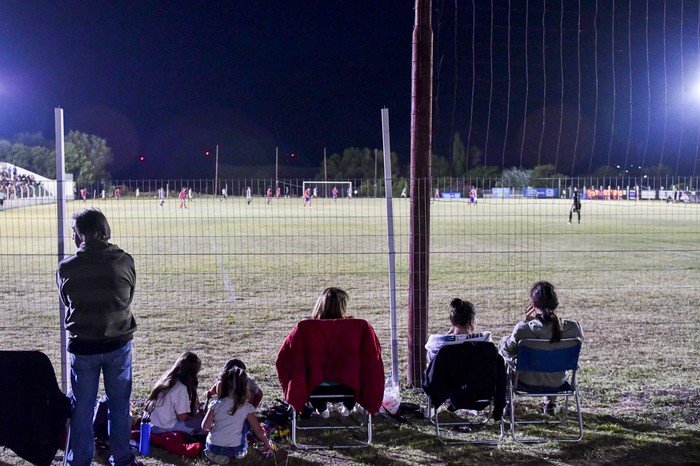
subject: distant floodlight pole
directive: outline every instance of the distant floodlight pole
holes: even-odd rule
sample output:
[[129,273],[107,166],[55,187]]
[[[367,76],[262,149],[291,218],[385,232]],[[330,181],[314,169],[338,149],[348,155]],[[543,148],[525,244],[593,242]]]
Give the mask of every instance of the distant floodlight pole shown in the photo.
[[377,164],[378,150],[376,147],[374,150],[374,161],[375,161],[374,165],[375,170],[374,177],[374,197],[377,197]]
[[215,169],[214,190],[214,196],[216,196],[218,192],[218,164],[219,150],[219,146],[217,143],[216,147],[215,156]]
[[[60,108],[55,108],[55,128],[56,150],[56,188],[57,210],[57,247],[58,245],[57,257],[59,262],[65,258],[65,222],[67,206],[66,201],[64,180],[65,166],[64,125],[63,116],[63,110]],[[64,393],[68,393],[68,376],[69,372],[67,352],[67,332],[65,326],[66,309],[61,300],[59,299],[60,336],[61,344],[61,388]]]
[[275,151],[275,185],[277,189],[279,183],[278,180],[279,180],[278,175],[278,146],[276,146]]
[[328,197],[327,194],[327,157],[326,150],[325,146],[323,151],[324,171],[324,197]]

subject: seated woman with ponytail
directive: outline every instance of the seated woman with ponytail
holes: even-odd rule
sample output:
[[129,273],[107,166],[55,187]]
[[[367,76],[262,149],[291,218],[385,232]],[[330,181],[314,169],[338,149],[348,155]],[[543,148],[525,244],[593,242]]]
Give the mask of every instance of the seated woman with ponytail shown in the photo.
[[[560,319],[555,312],[559,304],[555,287],[547,281],[539,281],[532,286],[530,293],[531,303],[525,312],[525,319],[516,325],[511,335],[502,339],[499,345],[499,351],[507,362],[516,356],[519,341],[523,339],[548,339],[552,342],[557,342],[566,338],[579,338],[583,341],[583,335],[579,322]],[[567,380],[564,373],[534,373],[522,372],[519,376],[519,381],[525,385],[544,387],[558,387]],[[556,406],[556,397],[550,397],[545,403],[544,410],[545,414],[554,414]]]

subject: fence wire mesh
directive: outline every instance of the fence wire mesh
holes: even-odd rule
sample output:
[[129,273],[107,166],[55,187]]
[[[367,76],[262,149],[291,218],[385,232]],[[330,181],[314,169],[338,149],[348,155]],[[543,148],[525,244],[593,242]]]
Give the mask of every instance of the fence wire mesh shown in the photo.
[[[279,392],[274,366],[277,349],[298,320],[308,317],[319,293],[327,286],[338,286],[349,292],[351,315],[369,320],[380,336],[387,373],[391,365],[389,290],[386,201],[361,190],[373,182],[352,181],[358,192],[334,198],[320,194],[305,206],[299,190],[265,197],[270,180],[237,180],[225,198],[204,189],[214,182],[174,181],[140,181],[138,186],[121,183],[121,196],[88,196],[68,202],[68,217],[81,208],[96,207],[106,214],[112,228],[112,241],[133,255],[137,270],[137,289],[133,309],[139,327],[134,340],[134,397],[145,397],[156,380],[184,349],[196,352],[204,362],[200,379],[205,387],[231,355],[240,355],[267,391]],[[629,189],[617,198],[583,198],[580,223],[568,223],[571,201],[567,196],[573,180],[547,181],[563,191],[509,189],[507,194],[483,181],[432,181],[430,190],[429,315],[427,334],[444,332],[448,327],[449,301],[456,296],[475,303],[479,330],[492,330],[495,340],[509,333],[528,303],[528,289],[535,280],[548,279],[560,289],[560,316],[581,321],[589,345],[604,345],[619,337],[614,330],[631,323],[639,327],[639,338],[669,337],[681,344],[700,328],[694,305],[700,290],[700,208],[693,191],[668,201],[657,187],[655,199],[631,198]],[[3,296],[0,349],[37,349],[47,353],[58,370],[61,355],[59,309],[54,275],[57,263],[57,211],[55,203],[21,205],[8,198],[0,215],[0,292]],[[404,198],[397,193],[393,199],[400,372],[404,381],[407,362],[410,229],[411,192]],[[683,316],[675,321],[654,318],[655,312]],[[157,191],[162,187],[170,190],[162,205]],[[184,187],[186,204],[173,194]],[[478,187],[475,202],[468,200],[471,188]],[[69,238],[65,238],[68,254],[75,252]],[[300,180],[286,185],[298,187],[304,182]],[[257,187],[246,197],[247,186]],[[628,356],[609,354],[611,360]]]

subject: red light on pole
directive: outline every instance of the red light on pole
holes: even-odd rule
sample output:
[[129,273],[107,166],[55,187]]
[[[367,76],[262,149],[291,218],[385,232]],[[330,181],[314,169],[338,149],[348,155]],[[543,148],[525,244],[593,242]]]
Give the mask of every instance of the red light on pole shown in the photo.
[[204,155],[207,157],[211,156],[210,155],[210,152],[209,151],[205,151]]
[[139,159],[142,163],[145,159],[145,156],[141,155],[139,158]]

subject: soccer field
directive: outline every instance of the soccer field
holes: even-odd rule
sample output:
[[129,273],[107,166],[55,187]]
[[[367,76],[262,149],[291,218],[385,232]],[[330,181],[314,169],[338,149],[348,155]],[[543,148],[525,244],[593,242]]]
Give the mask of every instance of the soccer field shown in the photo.
[[[667,204],[659,201],[583,201],[581,224],[567,222],[570,200],[480,199],[477,207],[462,200],[439,200],[431,203],[429,333],[443,332],[448,326],[447,314],[451,297],[467,299],[476,305],[479,330],[491,330],[496,340],[509,333],[527,305],[529,287],[535,280],[547,279],[559,287],[560,317],[580,320],[586,339],[580,365],[585,411],[611,404],[624,395],[674,391],[700,375],[697,363],[700,323],[696,305],[700,290],[700,205]],[[196,197],[184,210],[176,199],[168,199],[162,208],[153,197],[68,203],[68,214],[91,205],[104,211],[112,226],[112,241],[134,255],[137,271],[137,290],[133,308],[139,327],[134,339],[134,398],[143,399],[157,378],[184,349],[196,352],[204,362],[200,378],[202,388],[213,381],[224,361],[233,355],[240,355],[270,398],[281,396],[274,369],[275,355],[285,336],[298,320],[308,316],[318,294],[327,286],[339,286],[350,293],[350,314],[370,320],[382,343],[386,371],[390,372],[389,283],[386,206],[385,199],[313,199],[311,207],[303,208],[301,199],[253,199],[249,206],[244,198]],[[46,352],[59,370],[60,353],[59,314],[54,274],[57,261],[56,205],[44,205],[0,212],[0,291],[3,296],[0,349],[38,349]],[[409,200],[393,199],[396,262],[396,287],[401,380],[406,376],[409,239]],[[70,238],[66,238],[66,254],[75,251]]]

